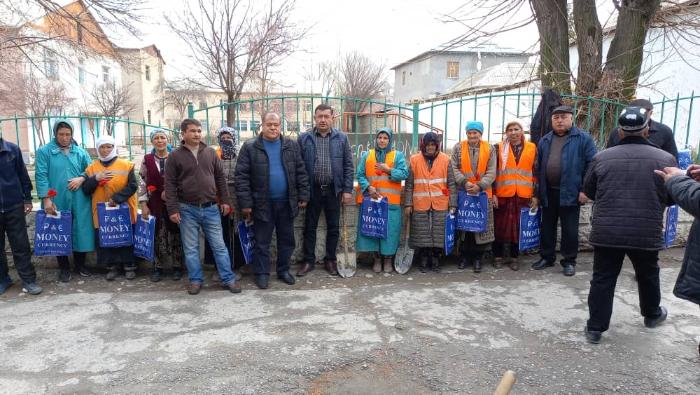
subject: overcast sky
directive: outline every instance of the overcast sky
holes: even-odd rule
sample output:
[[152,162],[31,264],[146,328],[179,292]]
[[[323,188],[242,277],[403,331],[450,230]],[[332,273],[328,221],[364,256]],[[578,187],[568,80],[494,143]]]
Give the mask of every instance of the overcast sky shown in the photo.
[[[349,1],[333,0],[297,0],[293,20],[297,23],[311,28],[310,34],[300,43],[300,51],[289,58],[274,78],[287,86],[286,90],[291,91],[308,89],[308,84],[304,83],[303,70],[324,61],[331,60],[341,54],[355,50],[362,52],[387,67],[387,78],[393,84],[393,74],[388,69],[429,49],[433,49],[465,32],[466,28],[458,23],[444,23],[444,16],[452,13],[467,1],[463,0],[357,0]],[[185,0],[152,0],[147,3],[147,23],[140,26],[143,33],[139,38],[130,37],[115,40],[122,46],[143,46],[154,44],[159,48],[166,62],[166,77],[171,79],[194,74],[195,63],[188,59],[187,47],[171,32],[162,15],[177,15],[184,6]],[[491,43],[504,47],[536,52],[537,31],[534,25],[503,34],[493,39]],[[599,14],[602,23],[609,19],[612,0],[598,0]],[[527,17],[531,12],[526,5],[514,19]],[[464,10],[460,10],[474,16],[483,10]],[[512,21],[504,20],[494,22],[504,26]]]

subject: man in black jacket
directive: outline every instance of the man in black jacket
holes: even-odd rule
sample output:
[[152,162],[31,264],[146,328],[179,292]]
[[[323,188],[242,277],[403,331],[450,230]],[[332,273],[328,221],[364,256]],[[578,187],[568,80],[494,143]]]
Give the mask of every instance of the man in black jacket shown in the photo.
[[664,187],[663,180],[653,174],[655,170],[675,165],[675,158],[647,141],[649,133],[647,111],[640,107],[627,107],[621,113],[618,120],[619,125],[620,144],[596,154],[584,181],[583,192],[594,201],[592,225],[589,241],[594,247],[593,275],[588,300],[590,317],[585,328],[586,339],[591,343],[599,343],[602,333],[608,329],[612,310],[615,286],[626,254],[630,258],[636,274],[639,292],[640,306],[645,326],[652,328],[666,320],[667,312],[660,304],[658,253],[664,247],[663,226],[663,215],[665,207],[672,204],[672,199]]
[[[677,160],[678,156],[678,151],[673,132],[667,125],[654,121],[651,117],[653,113],[653,105],[649,100],[643,99],[636,99],[629,103],[629,107],[640,107],[644,109],[649,120],[649,132],[648,141],[654,144],[663,150],[674,156]],[[609,148],[619,144],[621,140],[618,127],[617,127],[611,131],[607,143],[606,148]]]
[[295,278],[289,272],[289,262],[295,247],[293,223],[299,208],[305,208],[309,199],[309,183],[299,145],[291,139],[280,136],[280,117],[277,113],[269,112],[262,116],[262,132],[257,138],[247,141],[240,150],[235,172],[236,193],[238,205],[246,219],[254,218],[255,245],[253,251],[253,267],[256,285],[261,289],[267,289],[270,271],[270,256],[269,249],[273,230],[276,230],[277,242],[277,262],[276,267],[278,279],[290,285],[295,284]]

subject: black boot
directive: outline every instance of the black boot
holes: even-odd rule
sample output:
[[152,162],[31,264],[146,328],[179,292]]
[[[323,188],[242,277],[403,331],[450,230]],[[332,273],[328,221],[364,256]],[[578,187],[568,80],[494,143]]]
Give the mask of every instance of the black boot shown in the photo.
[[157,282],[161,281],[162,275],[162,270],[158,268],[154,268],[153,272],[151,273],[150,280],[152,282]]
[[440,262],[440,255],[439,251],[433,251],[431,262],[431,270],[434,272],[439,273],[440,271],[440,266],[439,268]]
[[479,273],[483,270],[482,269],[481,257],[475,257],[473,261],[473,272],[475,273]]
[[428,262],[429,258],[428,251],[425,250],[427,249],[421,249],[420,254],[420,272],[425,274],[428,270]]
[[462,254],[462,255],[458,264],[458,269],[463,270],[469,265],[469,261],[466,255],[467,254]]

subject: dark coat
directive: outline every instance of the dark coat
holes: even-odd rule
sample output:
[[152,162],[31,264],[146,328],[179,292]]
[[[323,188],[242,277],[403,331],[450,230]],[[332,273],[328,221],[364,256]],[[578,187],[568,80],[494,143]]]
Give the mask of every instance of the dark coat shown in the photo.
[[[649,124],[649,135],[648,140],[663,150],[678,158],[678,150],[672,130],[667,125],[651,120]],[[616,126],[610,133],[607,143],[606,148],[610,148],[620,143],[619,130]]]
[[561,98],[558,93],[547,87],[542,93],[540,102],[534,115],[533,115],[530,127],[530,132],[531,136],[530,141],[537,144],[542,137],[552,129],[551,122],[551,113],[553,109],[563,104]]
[[675,165],[675,158],[652,144],[644,137],[627,137],[617,146],[600,152],[594,157],[585,179],[583,192],[590,198],[594,200],[591,232],[588,240],[595,246],[647,250],[660,250],[664,248],[663,217],[665,207],[672,204],[672,199],[663,184],[663,179],[655,174],[654,170]]
[[0,137],[0,212],[8,212],[23,206],[24,203],[31,203],[32,199],[31,192],[33,187],[19,147],[12,143],[4,140]]
[[[270,221],[269,204],[269,159],[262,140],[262,134],[256,138],[246,141],[239,152],[234,177],[238,209],[252,208],[255,220]],[[284,168],[288,185],[288,197],[290,208],[290,217],[295,217],[298,213],[298,202],[309,200],[309,181],[300,152],[299,147],[293,140],[281,136],[281,146],[282,164]]]
[[[347,136],[344,132],[332,128],[330,134],[330,142],[331,170],[333,178],[334,192],[337,195],[341,193],[353,193],[354,168],[351,150]],[[314,177],[314,168],[316,153],[314,135],[317,129],[314,129],[303,133],[299,136],[298,140],[306,167],[306,171],[309,176],[310,182],[313,183]]]
[[[560,206],[578,206],[578,195],[582,187],[583,179],[596,152],[595,144],[589,133],[574,126],[569,131],[567,140],[562,148],[561,165],[560,200]],[[543,207],[548,207],[546,171],[553,135],[551,130],[539,141],[537,149],[537,157],[535,173],[538,180],[538,190],[540,202]]]
[[665,185],[675,201],[681,208],[695,217],[694,221],[689,234],[682,266],[674,288],[674,295],[680,298],[685,299],[700,305],[700,183],[686,176],[681,177],[674,177],[667,181]]

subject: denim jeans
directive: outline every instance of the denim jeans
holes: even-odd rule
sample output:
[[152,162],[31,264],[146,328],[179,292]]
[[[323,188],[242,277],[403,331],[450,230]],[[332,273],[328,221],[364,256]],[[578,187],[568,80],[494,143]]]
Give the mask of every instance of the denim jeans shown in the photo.
[[201,227],[214,255],[216,266],[220,276],[222,284],[227,285],[236,280],[231,268],[230,258],[222,236],[222,230],[219,210],[217,205],[202,208],[186,204],[180,203],[179,208],[181,220],[180,225],[180,231],[186,265],[188,272],[189,282],[201,284],[203,280],[202,266],[199,257],[199,231]]
[[19,205],[16,209],[0,212],[0,253],[0,281],[10,278],[7,260],[5,256],[5,235],[6,233],[12,251],[14,264],[19,276],[24,283],[32,283],[36,282],[36,275],[35,270],[31,262],[31,251],[27,231],[24,209],[23,205]]

